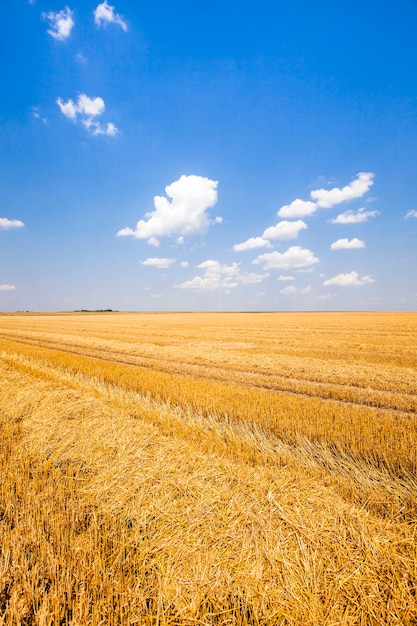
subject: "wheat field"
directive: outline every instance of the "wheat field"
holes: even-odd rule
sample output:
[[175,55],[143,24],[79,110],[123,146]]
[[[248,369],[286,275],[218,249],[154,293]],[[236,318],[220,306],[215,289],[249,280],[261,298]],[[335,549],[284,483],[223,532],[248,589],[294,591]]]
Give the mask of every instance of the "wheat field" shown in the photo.
[[248,625],[312,626],[417,624],[417,313],[175,313],[166,314],[1,314],[0,318],[0,625],[80,626],[95,625]]

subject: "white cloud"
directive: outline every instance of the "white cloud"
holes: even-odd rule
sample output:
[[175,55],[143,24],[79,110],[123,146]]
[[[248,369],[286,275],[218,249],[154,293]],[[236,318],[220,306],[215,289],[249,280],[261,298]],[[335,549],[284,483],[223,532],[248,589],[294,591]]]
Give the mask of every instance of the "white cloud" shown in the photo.
[[79,120],[90,133],[91,135],[96,136],[100,135],[115,136],[118,131],[117,127],[111,122],[104,125],[98,122],[95,118],[101,115],[105,110],[105,105],[104,100],[100,97],[90,98],[84,93],[79,94],[76,103],[70,98],[66,103],[59,97],[56,101],[62,113],[67,117],[75,122]]
[[292,281],[296,279],[292,276],[288,276],[280,275],[278,278],[279,281]]
[[174,287],[185,289],[212,290],[222,288],[229,288],[236,287],[238,284],[236,277],[239,273],[240,264],[235,262],[230,265],[223,265],[214,260],[208,260],[199,264],[198,268],[205,270],[202,276],[196,276],[192,279]]
[[405,219],[407,219],[411,217],[417,218],[417,210],[411,210],[407,212],[405,216]]
[[42,117],[40,111],[38,107],[34,106],[33,108],[32,106],[32,117],[36,119],[42,121],[43,124],[47,124],[48,123],[48,119],[46,117]]
[[339,239],[330,245],[331,250],[349,249],[357,249],[365,247],[365,243],[357,238],[353,238],[350,240],[346,238]]
[[339,286],[361,286],[375,282],[370,276],[364,276],[360,278],[358,272],[353,271],[345,274],[340,274],[327,280],[323,282],[323,285],[328,286],[334,285]]
[[99,97],[94,98],[90,98],[85,94],[79,94],[77,101],[77,112],[88,117],[92,118],[100,115],[104,112],[105,108],[105,104],[103,99]]
[[105,126],[96,121],[90,119],[81,121],[87,130],[94,136],[102,135],[111,136],[115,136],[118,131],[117,127],[112,123],[107,123]]
[[366,222],[370,217],[374,217],[378,215],[378,211],[367,211],[363,208],[360,208],[358,211],[350,210],[340,214],[335,218],[331,219],[330,222],[336,224],[344,224],[359,223]]
[[244,284],[254,284],[262,282],[263,280],[269,276],[269,273],[262,274],[254,273],[245,273],[240,275],[239,274],[238,279]]
[[279,222],[276,226],[270,227],[265,230],[262,237],[266,239],[278,240],[291,239],[297,238],[300,230],[307,229],[307,226],[304,221],[300,220],[295,221],[283,221]]
[[73,120],[75,120],[78,112],[77,107],[77,106],[71,99],[66,102],[65,102],[59,97],[56,101],[62,113],[67,117]]
[[184,268],[188,268],[189,266],[189,262],[187,261],[181,261],[180,263],[180,267]]
[[297,289],[294,285],[290,285],[280,290],[280,294],[281,293],[285,295],[290,295],[295,294],[297,293]]
[[298,198],[288,205],[284,205],[278,210],[277,215],[283,218],[291,218],[304,217],[312,215],[316,210],[318,205],[314,202],[302,200]]
[[232,265],[225,265],[227,264],[221,265],[218,261],[212,260],[206,260],[198,265],[198,267],[206,270],[206,272],[216,272],[230,276],[233,276],[239,273],[240,264],[233,261]]
[[186,237],[205,233],[211,224],[218,223],[218,219],[210,220],[206,211],[217,203],[217,182],[204,177],[193,175],[182,175],[179,179],[166,187],[165,191],[169,199],[162,196],[154,196],[154,202],[155,210],[145,215],[146,220],[138,220],[135,230],[127,227],[117,232],[117,236],[132,236],[138,239],[148,239],[148,243],[155,245],[158,237],[167,237],[175,235]]
[[297,246],[292,246],[285,253],[280,253],[276,251],[260,255],[252,262],[255,264],[264,264],[264,269],[293,269],[306,267],[319,262],[319,260],[311,250]]
[[290,285],[280,290],[280,293],[286,295],[292,295],[299,294],[301,295],[309,293],[311,290],[311,286],[309,285],[304,288],[300,290],[298,290],[294,285]]
[[176,259],[170,258],[149,258],[147,259],[139,262],[143,265],[146,266],[154,267],[160,269],[166,269],[176,262]]
[[90,98],[85,94],[79,94],[76,103],[71,99],[65,102],[60,98],[57,99],[57,103],[62,113],[69,118],[75,120],[78,114],[86,117],[89,122],[95,117],[102,114],[105,109],[105,104],[103,99],[99,97],[94,98]]
[[55,39],[62,41],[68,38],[75,23],[73,19],[73,13],[67,5],[63,10],[56,12],[51,11],[47,13],[42,13],[43,19],[49,20],[50,28],[47,32]]
[[2,218],[0,218],[0,229],[2,230],[6,230],[16,228],[20,228],[24,226],[24,224],[22,221],[14,219]]
[[114,7],[108,4],[106,0],[104,2],[98,5],[93,12],[94,16],[94,21],[98,29],[102,24],[113,23],[118,25],[126,32],[128,29],[127,24],[120,15],[114,12]]
[[254,284],[262,282],[270,274],[244,273],[240,273],[240,264],[235,262],[230,265],[222,264],[214,260],[208,260],[198,265],[198,268],[204,270],[203,275],[197,276],[190,280],[175,286],[176,288],[187,289],[205,290],[226,289],[230,289],[236,287],[241,283],[246,284]]
[[338,294],[332,293],[329,293],[321,295],[316,299],[325,301],[328,300],[333,299]]
[[374,174],[369,172],[363,172],[358,174],[356,179],[341,189],[336,187],[330,190],[320,189],[311,191],[311,198],[316,201],[318,207],[329,208],[346,201],[361,197],[369,190],[373,183]]
[[242,243],[233,245],[233,251],[237,252],[249,250],[266,247],[267,249],[272,247],[269,241],[261,237],[253,237]]
[[0,285],[0,291],[12,291],[16,290],[16,286],[8,284],[2,284],[4,285]]

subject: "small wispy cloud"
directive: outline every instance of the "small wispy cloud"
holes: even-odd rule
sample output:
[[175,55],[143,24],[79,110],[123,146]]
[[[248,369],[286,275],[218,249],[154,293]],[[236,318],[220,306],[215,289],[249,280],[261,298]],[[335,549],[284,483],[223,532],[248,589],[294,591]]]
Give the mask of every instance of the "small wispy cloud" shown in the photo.
[[75,55],[75,60],[78,62],[83,64],[87,62],[87,59],[85,55],[81,52],[80,52]]
[[260,274],[256,273],[242,273],[237,277],[240,282],[244,284],[257,284],[261,282],[266,279],[269,275],[269,273]]
[[0,284],[0,291],[14,291],[17,289],[15,285],[6,284],[2,284],[1,286]]
[[73,17],[73,12],[67,5],[63,10],[56,12],[51,11],[42,13],[42,18],[50,23],[50,27],[47,32],[56,40],[63,41],[67,39],[70,35],[75,23]]
[[121,27],[123,31],[127,32],[128,27],[125,21],[122,16],[115,12],[115,8],[108,4],[107,0],[105,0],[103,3],[99,4],[93,12],[94,16],[94,21],[98,29],[102,25],[111,24],[115,24]]
[[328,294],[323,294],[318,296],[317,299],[320,300],[324,301],[333,299],[338,294],[332,293],[326,293]]
[[2,230],[6,230],[24,227],[24,223],[22,221],[14,219],[10,219],[3,217],[5,218],[0,218],[0,229]]
[[346,286],[359,287],[368,284],[375,282],[370,276],[364,276],[360,277],[357,271],[351,271],[353,272],[343,274],[339,274],[323,282],[324,286]]
[[410,210],[406,213],[405,218],[406,219],[407,219],[411,217],[417,218],[417,210]]
[[370,218],[377,216],[379,213],[375,210],[371,211],[367,211],[363,208],[361,208],[356,211],[352,210],[345,211],[345,212],[338,215],[337,217],[330,220],[330,223],[337,224],[354,224],[366,222]]
[[280,275],[278,278],[279,281],[293,281],[296,279],[293,276],[289,275],[290,276],[284,275]]
[[41,114],[39,107],[35,106],[34,105],[31,109],[32,117],[38,120],[40,120],[45,124],[47,123],[47,119],[46,117],[42,117]]
[[114,123],[111,122],[104,125],[92,119],[87,119],[82,121],[83,124],[88,131],[94,136],[105,135],[114,137],[118,132],[118,130]]
[[280,293],[284,295],[294,295],[299,294],[301,295],[310,293],[311,289],[311,285],[307,285],[307,286],[301,289],[297,289],[295,285],[290,285],[280,290]]
[[356,249],[365,248],[365,243],[357,238],[353,238],[350,240],[346,238],[339,239],[330,245],[331,250],[349,249]]
[[297,289],[294,285],[290,285],[280,290],[280,293],[286,295],[290,295],[295,294],[297,293]]
[[102,124],[95,119],[105,111],[105,105],[104,101],[101,97],[89,98],[86,94],[80,93],[75,102],[71,99],[65,102],[59,97],[56,101],[63,115],[75,122],[80,121],[90,134],[94,136],[102,135],[115,136],[118,132],[117,127],[111,122],[106,124]]
[[157,258],[153,257],[155,258],[149,258],[145,260],[140,262],[142,265],[147,266],[154,267],[160,269],[166,269],[168,268],[176,262],[176,258]]

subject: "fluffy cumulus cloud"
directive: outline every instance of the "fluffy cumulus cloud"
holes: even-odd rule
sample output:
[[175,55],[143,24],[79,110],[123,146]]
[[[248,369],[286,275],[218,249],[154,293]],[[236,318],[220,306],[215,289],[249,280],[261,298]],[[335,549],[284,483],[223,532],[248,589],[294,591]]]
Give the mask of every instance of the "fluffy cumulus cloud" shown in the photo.
[[350,240],[346,238],[338,239],[338,240],[331,244],[330,248],[333,250],[348,249],[357,249],[365,247],[365,243],[361,240],[357,238],[353,238]]
[[15,291],[16,290],[16,286],[8,284],[4,284],[0,285],[0,291],[4,291],[6,292],[11,291]]
[[356,179],[349,184],[342,188],[334,188],[329,190],[323,189],[313,190],[310,195],[312,199],[316,202],[318,207],[329,208],[346,201],[361,197],[369,190],[373,183],[374,174],[369,172],[363,172],[358,174]]
[[236,278],[240,271],[240,264],[235,262],[230,265],[222,264],[218,261],[214,260],[208,260],[199,264],[197,268],[204,270],[203,275],[199,276],[196,276],[192,279],[176,286],[177,288],[186,289],[211,290],[222,288],[232,288],[238,285]]
[[417,218],[417,210],[411,210],[407,212],[405,216],[405,219],[407,219],[411,217]]
[[272,248],[270,242],[262,237],[251,237],[246,241],[242,243],[233,245],[233,251],[237,252],[255,249],[260,248]]
[[93,12],[94,16],[94,21],[98,29],[103,25],[111,24],[115,24],[119,26],[126,32],[128,29],[127,25],[123,18],[119,14],[115,13],[115,8],[107,3],[107,0],[105,0],[103,3],[99,4]]
[[168,268],[176,262],[176,259],[170,258],[157,258],[153,257],[155,258],[149,258],[145,260],[140,262],[141,264],[145,266],[154,267],[160,269],[166,269]]
[[284,218],[300,218],[309,216],[313,214],[317,209],[317,203],[309,201],[305,201],[298,198],[288,205],[285,205],[280,208],[277,213],[278,216]]
[[235,288],[240,284],[254,284],[262,282],[269,274],[243,273],[240,270],[240,264],[235,262],[230,265],[222,264],[218,261],[214,260],[208,260],[198,265],[198,268],[203,270],[203,274],[196,276],[190,280],[175,286],[182,289],[192,289],[204,291],[210,290]]
[[47,32],[56,40],[62,41],[68,38],[74,25],[73,13],[67,5],[65,8],[60,11],[54,12],[52,11],[42,14],[42,17],[49,22],[50,26]]
[[293,276],[289,275],[280,275],[278,278],[279,281],[287,282],[289,281],[293,281],[296,279]]
[[68,118],[75,122],[80,121],[89,132],[95,136],[100,135],[115,136],[118,130],[113,123],[102,124],[95,119],[105,111],[105,105],[104,100],[100,97],[91,98],[82,93],[78,95],[76,102],[71,99],[65,102],[59,97],[56,102],[62,113]]
[[339,274],[323,282],[323,285],[328,286],[347,286],[358,287],[375,282],[370,276],[364,276],[360,277],[357,271],[353,271],[345,274]]
[[298,237],[300,230],[307,229],[307,226],[305,222],[301,220],[295,221],[281,221],[275,226],[270,227],[265,230],[262,237],[268,240],[277,240],[294,239]]
[[182,175],[180,179],[167,186],[165,190],[167,197],[161,196],[154,196],[154,202],[155,210],[146,214],[144,219],[138,221],[135,229],[127,227],[117,232],[117,236],[132,236],[138,239],[147,239],[151,245],[159,245],[158,237],[167,237],[174,236],[187,237],[206,233],[211,224],[221,222],[221,218],[210,219],[207,213],[208,209],[214,206],[217,201],[217,182],[204,177],[193,175]]
[[0,229],[2,230],[6,230],[11,229],[20,228],[24,226],[24,224],[22,221],[14,219],[2,218],[0,218]]
[[188,268],[189,266],[189,262],[187,261],[181,261],[180,263],[180,267],[183,268]]
[[266,270],[269,269],[291,269],[304,268],[320,262],[311,250],[297,246],[292,246],[285,253],[280,253],[276,251],[260,255],[252,262],[255,264],[262,264]]
[[370,218],[374,217],[378,215],[378,211],[374,210],[372,211],[368,211],[363,208],[361,208],[356,211],[352,210],[348,210],[343,213],[339,214],[336,218],[330,220],[331,223],[338,224],[353,224],[366,222]]

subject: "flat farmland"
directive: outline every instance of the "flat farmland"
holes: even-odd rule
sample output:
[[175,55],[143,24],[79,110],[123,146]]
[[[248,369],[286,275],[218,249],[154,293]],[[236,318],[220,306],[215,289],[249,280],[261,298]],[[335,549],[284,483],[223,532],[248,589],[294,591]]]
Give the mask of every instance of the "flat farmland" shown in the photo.
[[0,624],[79,625],[153,624],[326,625],[417,624],[417,313],[82,313],[76,314],[13,314],[0,317]]

